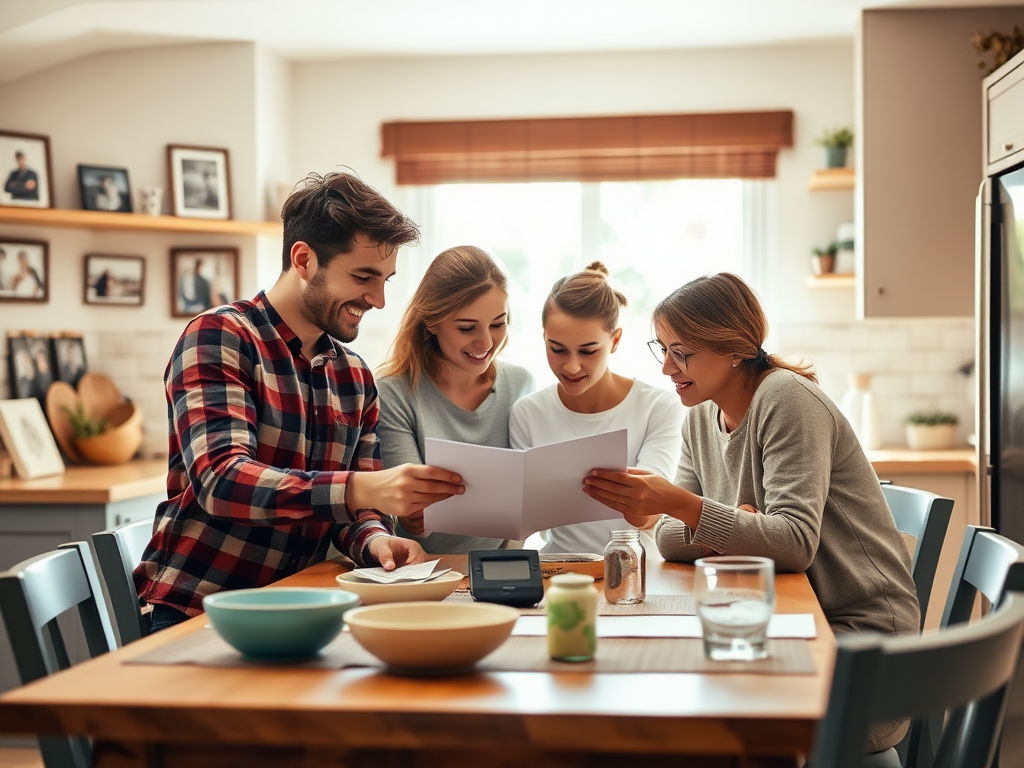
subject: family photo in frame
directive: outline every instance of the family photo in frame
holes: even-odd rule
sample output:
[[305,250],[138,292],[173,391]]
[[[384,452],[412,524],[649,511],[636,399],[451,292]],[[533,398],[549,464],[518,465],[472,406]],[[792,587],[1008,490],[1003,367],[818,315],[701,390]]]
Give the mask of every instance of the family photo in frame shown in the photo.
[[73,387],[77,387],[79,381],[84,373],[88,372],[88,367],[85,352],[84,340],[82,336],[69,333],[65,333],[52,339],[53,356],[56,366],[56,378],[69,384]]
[[171,317],[191,317],[213,307],[229,303],[238,299],[238,274],[239,252],[237,248],[179,248],[171,250]]
[[127,169],[107,167],[91,166],[78,164],[78,176],[83,210],[118,212],[132,212],[131,194]]
[[228,149],[172,145],[167,146],[173,215],[177,216],[213,219],[227,219],[231,217]]
[[49,274],[48,243],[44,241],[0,238],[0,302],[10,301],[29,302],[48,302],[50,278]]
[[56,378],[49,335],[23,333],[8,336],[8,357],[10,392],[10,397],[15,399],[35,398],[44,404],[47,391]]
[[0,205],[39,208],[54,208],[52,193],[52,172],[48,136],[18,133],[0,130],[0,176],[3,180],[3,185],[0,189]]
[[129,256],[98,254],[87,254],[84,258],[84,272],[83,299],[85,304],[120,306],[142,306],[144,302],[145,276],[145,259],[140,256]]

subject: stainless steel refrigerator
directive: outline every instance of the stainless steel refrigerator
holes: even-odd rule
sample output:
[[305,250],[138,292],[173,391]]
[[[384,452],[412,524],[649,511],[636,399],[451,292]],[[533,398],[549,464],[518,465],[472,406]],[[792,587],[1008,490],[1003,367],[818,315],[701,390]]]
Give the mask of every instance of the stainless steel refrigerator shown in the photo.
[[978,252],[977,297],[978,340],[976,352],[979,375],[979,394],[977,406],[978,486],[980,493],[980,522],[1024,544],[1024,163],[987,178],[982,184],[977,205]]

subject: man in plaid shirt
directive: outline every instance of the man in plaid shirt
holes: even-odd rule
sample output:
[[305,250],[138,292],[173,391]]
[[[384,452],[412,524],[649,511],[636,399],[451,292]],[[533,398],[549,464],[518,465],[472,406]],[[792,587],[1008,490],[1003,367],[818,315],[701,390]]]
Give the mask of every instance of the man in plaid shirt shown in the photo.
[[342,344],[355,340],[364,311],[384,306],[384,282],[394,274],[398,247],[418,239],[418,227],[371,188],[350,174],[332,173],[323,178],[312,173],[284,205],[283,271],[273,287],[253,299],[211,309],[189,322],[164,373],[170,425],[168,499],[157,508],[153,537],[133,575],[141,599],[153,605],[152,632],[202,613],[202,597],[220,590],[264,586],[325,558],[330,542],[360,565],[379,564],[388,569],[426,559],[418,542],[393,536],[388,515],[406,517],[464,490],[459,475],[431,466],[404,465],[383,471],[377,439],[378,399],[372,376],[362,359]]

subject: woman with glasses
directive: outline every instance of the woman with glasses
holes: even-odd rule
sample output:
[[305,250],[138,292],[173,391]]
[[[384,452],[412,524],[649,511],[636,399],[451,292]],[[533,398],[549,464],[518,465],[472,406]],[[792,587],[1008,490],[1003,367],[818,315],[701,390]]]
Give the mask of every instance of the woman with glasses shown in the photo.
[[[655,308],[653,322],[657,337],[652,346],[682,403],[689,407],[682,431],[682,454],[675,485],[648,473],[595,471],[585,481],[586,492],[640,526],[652,516],[667,515],[655,532],[659,550],[668,560],[689,561],[704,554],[753,555],[773,558],[778,572],[805,572],[835,633],[871,631],[894,635],[918,633],[919,611],[908,551],[889,511],[876,476],[851,426],[818,385],[809,365],[788,363],[762,349],[767,333],[767,319],[753,291],[736,275],[723,273],[696,279],[675,291]],[[899,740],[899,722],[876,731],[875,749],[887,748]]]
[[[610,356],[618,348],[623,330],[618,325],[619,308],[626,304],[626,298],[609,284],[605,265],[595,261],[585,270],[560,279],[553,286],[541,313],[548,363],[558,383],[514,403],[509,427],[512,447],[523,449],[627,428],[627,465],[663,478],[670,477],[679,458],[682,408],[672,393],[612,372],[608,366]],[[624,527],[620,519],[557,527],[545,532],[544,552],[602,553],[609,540],[609,532]],[[657,518],[641,521],[641,527],[652,527]]]
[[[508,313],[507,278],[498,266],[482,249],[464,245],[443,251],[429,264],[401,320],[398,335],[379,373],[380,415],[377,433],[385,469],[404,464],[424,464],[426,437],[504,448],[509,448],[509,412],[514,401],[534,388],[534,379],[525,368],[496,360],[507,341]],[[425,535],[421,513],[396,520],[396,535],[415,539],[431,554],[456,553],[499,548],[506,543],[499,539],[439,533]]]

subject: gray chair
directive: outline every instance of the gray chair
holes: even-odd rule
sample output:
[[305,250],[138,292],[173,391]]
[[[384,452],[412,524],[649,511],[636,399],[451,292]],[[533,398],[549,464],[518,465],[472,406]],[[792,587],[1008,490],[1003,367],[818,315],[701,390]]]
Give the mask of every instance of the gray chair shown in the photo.
[[[72,545],[25,560],[0,575],[0,606],[21,681],[26,684],[71,666],[64,635],[57,617],[77,607],[90,658],[112,649],[102,618],[102,611],[88,573],[92,558],[85,560],[80,547]],[[91,764],[91,745],[87,739],[80,737],[39,737],[40,747],[46,768],[88,768]]]
[[953,500],[917,489],[887,484],[883,484],[882,491],[899,531],[917,539],[912,559],[912,573],[920,606],[921,629],[923,628],[937,567],[953,506]]
[[[981,595],[993,606],[999,606],[1007,592],[1024,592],[1024,546],[998,534],[991,527],[967,526],[940,625],[942,629],[970,622],[977,597]],[[902,759],[902,765],[908,768],[932,768],[935,764],[935,758],[942,727],[942,714],[916,718],[907,737],[898,748]]]
[[139,599],[132,576],[133,570],[141,561],[144,550],[152,537],[153,521],[149,519],[125,525],[117,529],[91,534],[101,572],[105,582],[121,645],[128,643],[150,634],[150,615],[142,612]]
[[[949,709],[953,712],[941,734],[935,765],[945,768],[987,768],[993,760],[1024,635],[1024,593],[1011,592],[996,611],[973,624],[955,626],[942,631],[922,635],[895,637],[867,633],[839,635],[835,670],[826,714],[817,730],[811,765],[821,768],[863,768],[870,723],[925,715]],[[889,764],[868,759],[867,764]]]

